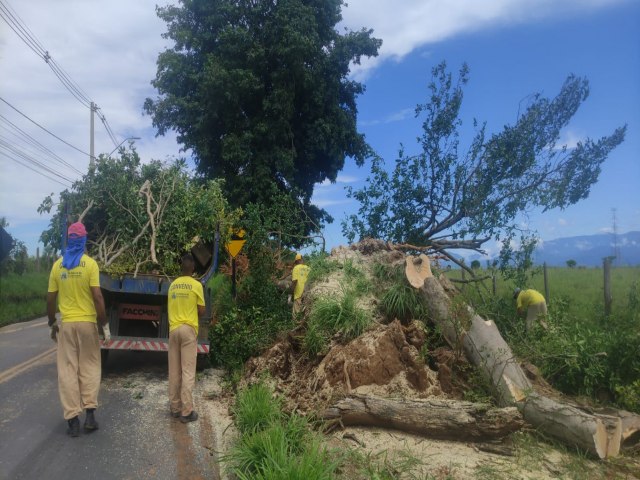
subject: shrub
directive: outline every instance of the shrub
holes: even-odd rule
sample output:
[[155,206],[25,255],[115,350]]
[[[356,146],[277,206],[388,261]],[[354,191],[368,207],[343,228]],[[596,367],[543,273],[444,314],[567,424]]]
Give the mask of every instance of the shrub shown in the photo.
[[329,338],[339,333],[342,340],[347,341],[357,337],[363,333],[371,322],[371,318],[362,308],[358,307],[356,294],[351,291],[344,291],[342,296],[338,298],[332,297],[322,297],[315,300],[309,315],[308,325],[303,344],[311,356],[321,352]]

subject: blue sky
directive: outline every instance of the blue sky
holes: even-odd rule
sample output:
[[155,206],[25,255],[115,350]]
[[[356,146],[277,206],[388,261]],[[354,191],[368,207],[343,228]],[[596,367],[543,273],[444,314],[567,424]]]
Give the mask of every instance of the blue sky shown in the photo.
[[[365,79],[367,90],[359,102],[359,124],[373,148],[392,166],[401,141],[409,152],[417,152],[416,138],[420,133],[420,120],[414,117],[415,104],[426,100],[431,68],[444,59],[455,73],[466,60],[471,70],[470,81],[466,89],[462,114],[464,131],[468,132],[473,118],[487,121],[489,130],[496,131],[515,120],[520,100],[537,91],[549,96],[557,94],[568,73],[585,76],[590,80],[591,93],[563,135],[563,142],[571,145],[585,137],[597,138],[609,134],[618,126],[628,123],[627,139],[604,163],[600,180],[592,189],[588,199],[563,211],[533,212],[525,221],[545,240],[568,236],[601,233],[612,227],[612,208],[615,208],[619,232],[640,230],[640,4],[634,1],[585,12],[576,11],[529,22],[494,26],[471,32],[464,32],[442,41],[419,47],[398,61],[387,61]],[[358,207],[343,195],[344,183],[318,188],[315,197],[339,221]],[[368,167],[358,168],[350,161],[340,177],[358,189],[369,172]],[[329,244],[342,242],[340,225],[333,224],[326,229]]]
[[[359,126],[373,148],[391,164],[401,142],[409,152],[415,152],[421,123],[412,116],[416,104],[425,101],[431,68],[444,59],[454,72],[466,61],[471,69],[462,115],[468,132],[473,118],[487,122],[491,132],[515,120],[519,102],[533,92],[554,96],[569,73],[588,77],[592,93],[562,137],[569,146],[586,137],[599,138],[628,123],[627,139],[604,163],[599,182],[592,189],[590,198],[564,211],[534,212],[523,220],[545,240],[568,236],[600,233],[612,227],[612,208],[616,208],[619,233],[640,229],[640,2],[620,0],[385,0],[351,0],[344,12],[344,26],[355,29],[368,26],[384,41],[379,57],[354,68],[353,76],[366,84],[366,93],[359,98]],[[142,115],[143,98],[155,95],[150,83],[155,76],[155,59],[167,42],[160,37],[165,25],[155,16],[155,0],[109,2],[60,0],[54,3],[46,0],[6,1],[70,76],[101,108],[118,139],[142,137],[135,143],[143,159],[163,159],[180,154],[173,135],[155,138],[150,118]],[[0,20],[0,71],[12,73],[0,75],[0,96],[36,121],[80,149],[88,152],[88,110],[73,99],[45,64]],[[50,219],[35,212],[44,195],[61,190],[61,186],[0,154],[0,215],[8,218],[11,233],[35,252],[38,237]],[[369,172],[368,167],[358,168],[350,160],[335,184],[318,186],[314,199],[335,217],[335,223],[324,229],[329,248],[344,243],[339,222],[358,207],[345,196],[344,185],[360,186]],[[89,158],[60,143],[1,103],[0,114],[84,172]],[[98,121],[96,125],[96,152],[108,153],[115,147]],[[78,175],[59,167],[66,177],[74,180]],[[10,137],[6,123],[0,134]]]

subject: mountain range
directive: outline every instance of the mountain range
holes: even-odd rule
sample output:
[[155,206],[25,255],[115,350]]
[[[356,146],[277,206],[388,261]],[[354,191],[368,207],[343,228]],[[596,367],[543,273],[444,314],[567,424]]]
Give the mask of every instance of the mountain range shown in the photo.
[[[612,256],[616,250],[619,254],[612,264],[621,266],[628,265],[640,265],[640,231],[634,231],[617,235],[617,241],[613,234],[609,233],[561,238],[549,241],[541,241],[534,253],[534,261],[537,265],[545,262],[551,266],[566,266],[567,260],[575,260],[578,266],[601,266],[604,257]],[[614,246],[617,242],[617,249]]]

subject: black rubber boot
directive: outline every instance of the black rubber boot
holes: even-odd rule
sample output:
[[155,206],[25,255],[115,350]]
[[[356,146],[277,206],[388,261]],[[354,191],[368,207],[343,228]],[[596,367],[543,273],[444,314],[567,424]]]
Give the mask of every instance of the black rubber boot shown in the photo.
[[93,431],[98,429],[99,427],[97,422],[95,419],[94,413],[95,409],[87,409],[86,412],[86,417],[84,425],[84,429],[87,431]]
[[194,411],[192,411],[189,415],[185,416],[180,416],[180,421],[183,423],[187,423],[195,421],[198,419],[198,414]]
[[66,434],[72,437],[78,437],[80,433],[80,424],[78,416],[68,420],[68,428]]

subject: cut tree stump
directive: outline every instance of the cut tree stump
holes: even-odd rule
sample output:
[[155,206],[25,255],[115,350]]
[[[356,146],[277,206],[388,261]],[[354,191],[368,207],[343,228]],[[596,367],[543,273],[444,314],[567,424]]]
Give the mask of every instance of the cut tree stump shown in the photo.
[[440,328],[445,339],[453,349],[462,349],[468,360],[478,368],[492,384],[498,404],[502,406],[515,406],[522,414],[525,420],[543,433],[551,436],[566,444],[582,448],[602,459],[618,455],[622,441],[622,422],[619,416],[592,414],[535,393],[532,386],[493,321],[483,319],[469,307],[454,304],[440,281],[432,275],[424,264],[430,260],[422,254],[417,260],[408,255],[405,270],[410,284],[419,289],[427,301],[430,319]]
[[417,400],[409,399],[392,399],[361,395],[352,395],[344,398],[320,414],[324,420],[339,420],[344,426],[371,426],[399,430],[423,435],[436,439],[482,442],[500,439],[520,429],[524,423],[521,415],[515,407],[497,408],[484,404],[444,399]]

